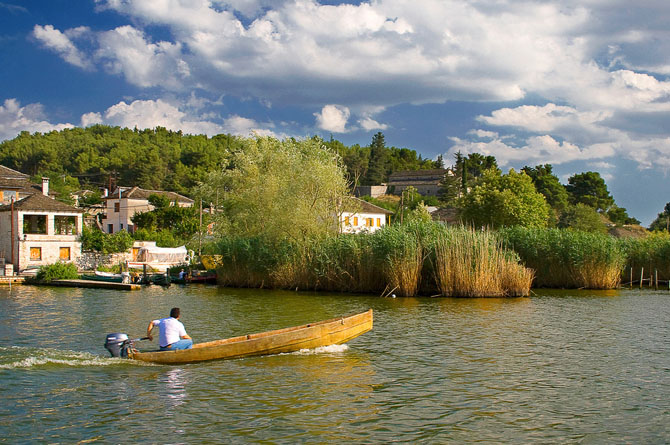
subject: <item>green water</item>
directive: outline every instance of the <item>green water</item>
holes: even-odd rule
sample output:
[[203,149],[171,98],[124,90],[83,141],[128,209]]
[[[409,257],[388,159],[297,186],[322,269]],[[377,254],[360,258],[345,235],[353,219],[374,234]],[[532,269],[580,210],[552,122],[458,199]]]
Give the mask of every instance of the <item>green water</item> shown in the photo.
[[[544,291],[530,298],[509,299],[383,298],[370,296],[227,289],[210,286],[154,288],[131,292],[17,286],[0,288],[0,443],[70,443],[84,441],[107,443],[333,443],[337,442],[512,443],[670,443],[670,293],[649,291],[590,292]],[[134,337],[143,335],[150,319],[166,316],[172,306],[182,307],[182,321],[196,342],[285,327],[374,308],[375,329],[345,345],[315,351],[178,366],[146,365],[108,357],[103,347],[106,333],[125,332]]]

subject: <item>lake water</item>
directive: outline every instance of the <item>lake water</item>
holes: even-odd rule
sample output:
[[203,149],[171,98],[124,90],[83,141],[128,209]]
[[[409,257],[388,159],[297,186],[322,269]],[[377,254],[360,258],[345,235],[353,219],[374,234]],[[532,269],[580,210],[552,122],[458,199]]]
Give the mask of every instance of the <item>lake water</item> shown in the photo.
[[[670,293],[658,291],[538,291],[529,299],[382,298],[375,296],[230,289],[207,286],[173,287],[152,287],[133,292],[24,286],[0,287],[0,442],[73,442],[226,443],[445,442],[536,443],[670,443]],[[103,346],[107,333],[124,332],[135,338],[143,335],[150,319],[166,316],[172,306],[179,306],[188,332],[198,342],[296,325],[372,309],[375,317],[374,329],[346,345],[298,353],[176,366],[147,365],[109,357]]]

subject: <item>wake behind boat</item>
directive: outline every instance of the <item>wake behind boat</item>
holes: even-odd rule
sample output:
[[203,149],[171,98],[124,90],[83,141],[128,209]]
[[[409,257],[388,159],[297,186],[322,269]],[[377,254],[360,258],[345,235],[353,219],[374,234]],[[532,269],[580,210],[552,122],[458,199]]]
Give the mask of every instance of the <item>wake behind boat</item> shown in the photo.
[[366,312],[304,325],[196,344],[190,349],[170,351],[155,351],[141,352],[134,348],[133,340],[129,340],[126,334],[108,334],[105,346],[112,356],[162,364],[182,364],[221,359],[236,358],[258,355],[285,353],[337,344],[342,344],[371,330],[373,326],[373,312],[371,308]]

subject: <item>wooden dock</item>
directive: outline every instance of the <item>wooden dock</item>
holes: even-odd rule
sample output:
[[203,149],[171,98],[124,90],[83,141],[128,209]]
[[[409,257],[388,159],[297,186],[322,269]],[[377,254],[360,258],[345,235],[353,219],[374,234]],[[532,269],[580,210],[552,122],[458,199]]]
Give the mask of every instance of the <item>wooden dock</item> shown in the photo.
[[20,276],[0,276],[0,285],[22,284],[24,282],[25,278],[26,277]]
[[96,288],[120,290],[140,290],[142,286],[139,284],[131,284],[89,280],[74,279],[72,280],[55,280],[49,283],[49,285],[65,287],[92,288]]

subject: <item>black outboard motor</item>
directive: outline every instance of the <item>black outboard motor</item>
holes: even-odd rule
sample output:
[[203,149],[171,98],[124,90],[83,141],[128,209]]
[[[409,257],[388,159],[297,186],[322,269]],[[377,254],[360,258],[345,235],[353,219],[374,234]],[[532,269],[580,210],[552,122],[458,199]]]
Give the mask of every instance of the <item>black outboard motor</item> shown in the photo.
[[121,333],[113,333],[107,335],[106,340],[104,347],[109,351],[112,357],[118,357],[127,358],[128,354],[128,349],[130,346],[130,342],[127,334]]

